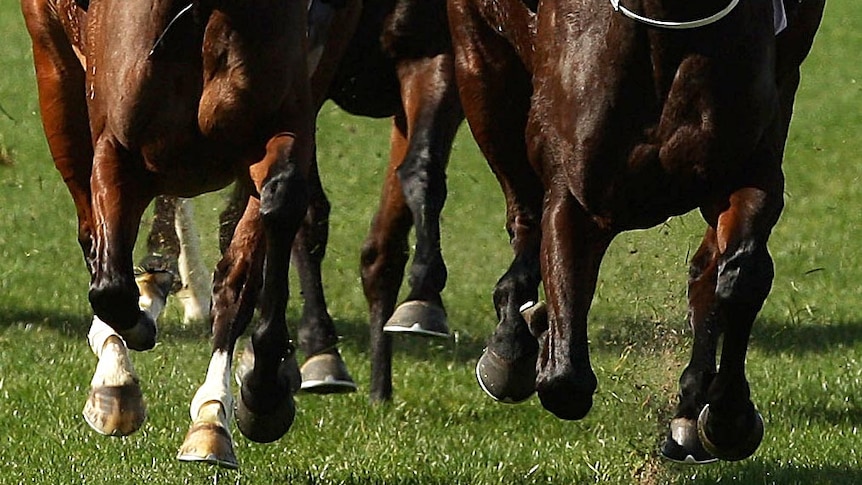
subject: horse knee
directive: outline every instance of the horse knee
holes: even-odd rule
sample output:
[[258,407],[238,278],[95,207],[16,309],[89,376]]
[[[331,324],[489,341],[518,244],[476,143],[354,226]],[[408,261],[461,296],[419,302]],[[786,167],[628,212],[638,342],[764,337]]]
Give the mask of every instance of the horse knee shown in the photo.
[[398,167],[397,172],[407,204],[414,213],[431,211],[438,213],[442,210],[447,194],[444,169],[442,165],[433,163],[433,158],[426,148],[422,153],[407,157],[402,165]]
[[263,186],[260,197],[260,212],[263,223],[268,226],[281,226],[287,224],[297,224],[304,217],[308,202],[308,192],[303,178],[295,164],[288,163],[283,169],[268,179]]
[[759,309],[771,289],[774,272],[773,262],[765,246],[753,242],[746,244],[742,244],[736,251],[724,258],[719,264],[716,290],[716,295],[719,301],[732,302],[736,305],[742,304]]

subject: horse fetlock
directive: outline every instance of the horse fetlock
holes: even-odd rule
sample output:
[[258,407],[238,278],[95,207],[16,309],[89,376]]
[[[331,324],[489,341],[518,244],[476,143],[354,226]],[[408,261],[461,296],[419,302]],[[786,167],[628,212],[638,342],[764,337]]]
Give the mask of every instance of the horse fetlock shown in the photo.
[[132,283],[128,285],[116,280],[107,280],[103,279],[94,281],[90,287],[88,295],[89,301],[95,314],[103,321],[118,329],[131,327],[137,322],[140,311],[139,304],[139,296],[136,285]]
[[587,415],[593,404],[593,395],[597,387],[597,378],[590,368],[583,372],[575,372],[574,368],[568,366],[563,369],[550,369],[546,367],[539,371],[536,381],[536,390],[543,407],[561,419],[570,420],[578,420],[583,418]]
[[152,349],[156,345],[157,331],[156,324],[152,317],[143,311],[138,311],[138,316],[137,323],[132,327],[118,331],[125,341],[129,349],[140,351]]

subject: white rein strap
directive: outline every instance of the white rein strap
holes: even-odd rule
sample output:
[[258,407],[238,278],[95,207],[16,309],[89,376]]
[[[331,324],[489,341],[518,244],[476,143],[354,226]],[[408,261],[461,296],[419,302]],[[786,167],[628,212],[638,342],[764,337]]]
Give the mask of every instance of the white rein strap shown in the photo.
[[736,6],[740,0],[731,0],[729,4],[722,10],[708,17],[696,20],[679,22],[675,21],[666,21],[653,19],[640,15],[633,11],[621,5],[619,0],[609,0],[615,10],[632,19],[654,27],[669,29],[691,29],[700,27],[714,23],[728,15]]

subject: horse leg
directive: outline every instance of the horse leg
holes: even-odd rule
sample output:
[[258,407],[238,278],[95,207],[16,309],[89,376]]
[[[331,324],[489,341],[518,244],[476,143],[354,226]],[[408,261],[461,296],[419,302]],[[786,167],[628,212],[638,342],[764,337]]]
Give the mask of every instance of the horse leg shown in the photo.
[[675,416],[671,421],[669,431],[660,451],[665,458],[677,462],[703,464],[718,460],[704,449],[697,434],[697,418],[706,400],[706,391],[716,373],[716,351],[719,335],[715,319],[710,317],[714,304],[717,279],[719,250],[714,229],[710,227],[706,232],[699,248],[690,262],[688,288],[689,310],[688,314],[690,326],[693,332],[694,342],[690,360],[679,381],[679,402]]
[[[388,332],[405,332],[434,337],[448,337],[449,333],[445,311],[440,294],[446,284],[447,272],[441,252],[439,220],[446,196],[445,172],[452,144],[463,117],[454,78],[453,58],[451,53],[443,53],[431,58],[403,60],[397,66],[406,121],[397,116],[392,138],[392,152],[399,154],[407,151],[395,169],[403,197],[392,201],[406,203],[411,213],[416,236],[415,252],[409,272],[410,291],[405,301],[397,307],[382,329]],[[388,206],[392,202],[381,199],[381,206]],[[382,233],[381,238],[389,237]]]
[[205,381],[195,394],[190,409],[192,424],[177,456],[181,461],[201,461],[231,468],[238,467],[228,426],[234,409],[230,387],[232,358],[236,341],[249,325],[260,292],[260,323],[252,334],[253,363],[240,375],[240,398],[236,405],[237,425],[245,437],[257,442],[271,442],[281,437],[292,426],[295,410],[292,394],[299,381],[293,348],[290,344],[285,318],[288,290],[289,249],[307,208],[307,196],[304,178],[290,158],[294,143],[293,135],[281,134],[269,140],[265,158],[249,170],[261,198],[249,197],[246,209],[235,230],[233,238],[216,270],[213,306],[213,352]]
[[288,274],[290,259],[290,249],[308,209],[308,196],[306,178],[294,160],[294,139],[292,135],[283,134],[272,137],[267,146],[267,155],[262,164],[252,167],[252,177],[260,194],[260,215],[265,238],[266,258],[260,304],[260,323],[251,337],[255,356],[253,368],[241,379],[241,397],[237,409],[237,423],[244,436],[258,442],[269,442],[280,438],[291,426],[295,412],[291,386],[291,378],[285,371],[296,367],[285,319],[285,311],[288,299]]
[[540,338],[541,346],[537,366],[536,390],[543,406],[560,418],[574,420],[583,418],[592,407],[592,396],[597,386],[597,381],[590,364],[587,334],[587,317],[595,289],[602,258],[614,234],[598,226],[583,209],[563,183],[553,183],[546,199],[542,229],[543,236],[541,254],[542,278],[548,300],[548,329]]
[[189,199],[179,199],[176,210],[174,224],[179,243],[180,249],[177,263],[182,286],[177,293],[183,305],[184,311],[183,323],[203,322],[209,319],[212,292],[211,273],[204,262],[200,250],[200,238],[194,222],[193,202]]
[[93,225],[90,180],[92,172],[93,151],[85,93],[85,72],[78,57],[67,39],[63,26],[58,18],[58,13],[51,2],[44,0],[22,0],[22,11],[31,40],[41,117],[46,138],[56,168],[65,183],[75,205],[78,223],[77,238],[88,270],[92,272]]
[[528,311],[538,318],[535,332],[531,332],[530,325],[521,312],[529,310],[538,302],[538,287],[541,280],[539,258],[541,209],[544,190],[540,180],[529,164],[524,136],[531,91],[530,78],[517,54],[506,41],[486,25],[480,13],[472,9],[470,2],[456,0],[449,3],[449,20],[456,56],[456,72],[463,108],[476,141],[497,178],[505,197],[507,209],[506,226],[515,257],[509,268],[496,284],[493,299],[499,323],[475,369],[481,388],[493,398],[505,402],[519,402],[528,398],[535,390],[538,344],[533,334],[542,332],[544,311]]
[[[43,126],[56,168],[61,175],[73,199],[78,219],[78,241],[88,268],[92,275],[95,267],[93,211],[90,185],[94,153],[89,128],[85,95],[84,70],[69,42],[65,41],[65,33],[54,9],[49,7],[47,2],[22,2],[22,9],[31,38]],[[128,435],[140,428],[147,415],[137,377],[131,364],[125,344],[111,327],[95,318],[88,339],[99,361],[91,383],[91,391],[83,412],[85,420],[98,432],[109,435]]]
[[[138,429],[145,419],[145,410],[138,380],[127,354],[127,349],[144,350],[154,347],[156,332],[155,320],[164,305],[150,303],[146,298],[141,300],[133,276],[131,260],[139,223],[144,210],[152,198],[147,189],[130,181],[146,180],[141,173],[130,173],[125,167],[132,165],[131,155],[120,148],[108,136],[99,140],[95,152],[92,179],[93,196],[94,242],[93,274],[90,289],[90,299],[95,315],[89,336],[90,346],[100,360],[91,383],[91,391],[83,413],[88,424],[100,433],[111,435],[127,435]],[[121,194],[116,192],[116,187],[126,188]]]
[[157,307],[156,315],[164,308],[168,295],[179,289],[182,284],[178,270],[178,260],[182,251],[174,224],[179,198],[171,196],[157,196],[153,205],[153,216],[146,242],[147,254],[138,265],[140,269],[136,277],[136,281],[140,294],[140,305],[147,307]]
[[[733,193],[723,205],[703,211],[712,228],[707,234],[701,252],[703,262],[697,262],[690,283],[690,319],[695,338],[691,361],[680,378],[680,400],[670,431],[671,444],[663,446],[663,453],[673,459],[686,458],[683,453],[691,456],[691,461],[701,462],[710,461],[710,456],[724,460],[741,460],[754,453],[763,438],[763,421],[750,399],[750,389],[745,376],[745,358],[749,336],[754,320],[770,290],[774,273],[772,260],[766,247],[769,234],[781,211],[783,183],[780,174],[758,188],[744,188]],[[715,372],[715,360],[718,337],[723,334],[720,367]],[[700,450],[692,438],[696,428],[698,440],[707,454],[699,456]],[[675,450],[675,445],[680,445],[683,450]]]
[[773,263],[767,248],[767,241],[772,228],[777,221],[783,206],[783,179],[779,173],[761,187],[740,189],[729,198],[729,207],[718,215],[716,229],[719,253],[713,317],[723,335],[719,370],[707,389],[705,405],[698,419],[698,433],[702,443],[708,452],[722,460],[741,460],[754,453],[763,438],[763,421],[750,399],[750,390],[745,375],[745,359],[749,337],[754,320],[771,288],[774,271]]
[[383,324],[393,313],[409,252],[407,238],[411,222],[409,210],[404,202],[397,176],[394,168],[404,153],[397,153],[397,147],[403,147],[404,143],[396,143],[400,132],[393,128],[393,140],[389,163],[382,189],[381,202],[375,215],[372,220],[371,227],[361,250],[361,277],[364,293],[369,306],[371,353],[371,374],[370,397],[371,401],[382,401],[392,399],[392,377],[391,373],[392,337],[383,331]]
[[260,288],[263,263],[263,242],[260,220],[260,204],[258,198],[247,196],[244,202],[245,210],[230,233],[237,235],[224,250],[224,255],[216,267],[213,292],[213,352],[204,383],[197,391],[192,401],[190,409],[192,423],[177,456],[180,461],[201,461],[230,468],[238,466],[229,429],[234,410],[234,404],[230,386],[230,368],[235,342],[243,332],[252,318]]
[[298,344],[307,359],[300,369],[302,377],[301,390],[308,392],[321,394],[354,392],[357,388],[337,348],[338,336],[331,317],[328,313],[323,289],[321,265],[325,254],[328,237],[328,221],[330,210],[330,205],[322,187],[317,168],[316,157],[313,157],[308,179],[309,204],[307,213],[293,243],[292,261],[298,272],[303,299],[303,312],[298,331]]

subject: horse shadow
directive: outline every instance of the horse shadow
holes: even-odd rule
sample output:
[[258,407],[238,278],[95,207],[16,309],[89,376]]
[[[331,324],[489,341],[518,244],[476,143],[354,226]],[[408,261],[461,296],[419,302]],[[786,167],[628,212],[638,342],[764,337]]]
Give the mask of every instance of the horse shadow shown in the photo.
[[783,320],[757,320],[753,326],[751,338],[751,346],[769,354],[775,354],[784,352],[805,353],[815,353],[838,352],[843,347],[850,347],[862,341],[862,322],[854,321],[838,321],[825,324],[807,323],[796,323]]

